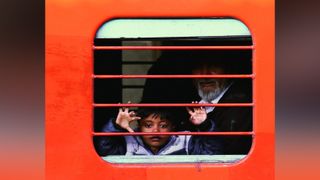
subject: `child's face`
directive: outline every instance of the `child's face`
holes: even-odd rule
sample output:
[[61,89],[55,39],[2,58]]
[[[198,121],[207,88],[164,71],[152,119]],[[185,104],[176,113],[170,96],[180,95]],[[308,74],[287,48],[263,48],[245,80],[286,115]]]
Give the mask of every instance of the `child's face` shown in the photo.
[[[141,132],[168,132],[172,131],[174,127],[173,126],[171,122],[165,119],[160,119],[160,116],[156,116],[156,117],[152,114],[140,121],[140,128]],[[142,138],[145,144],[147,144],[154,153],[157,153],[161,147],[165,145],[169,139],[170,136],[168,135],[150,135],[146,136],[142,136]]]

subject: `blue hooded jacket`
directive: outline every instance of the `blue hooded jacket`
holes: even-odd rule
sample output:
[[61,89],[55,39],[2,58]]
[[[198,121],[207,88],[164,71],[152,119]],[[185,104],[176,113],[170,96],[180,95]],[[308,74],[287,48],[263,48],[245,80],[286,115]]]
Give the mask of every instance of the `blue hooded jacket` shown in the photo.
[[[113,155],[213,155],[222,153],[222,147],[219,141],[219,137],[215,136],[187,135],[172,135],[169,139],[168,143],[163,147],[159,150],[157,154],[153,154],[149,147],[145,145],[141,137],[139,136],[109,136],[99,137],[97,145],[97,151],[100,156]],[[104,132],[126,132],[117,126],[114,119],[110,119],[106,124],[103,129]],[[209,131],[210,132],[214,132],[214,124],[212,120],[208,119],[198,126],[197,127],[198,131],[205,132]]]

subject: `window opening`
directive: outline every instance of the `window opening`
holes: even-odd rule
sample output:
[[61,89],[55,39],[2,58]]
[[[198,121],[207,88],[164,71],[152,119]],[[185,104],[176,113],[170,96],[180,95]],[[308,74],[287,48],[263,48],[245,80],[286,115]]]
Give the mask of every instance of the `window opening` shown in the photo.
[[[244,158],[251,148],[253,134],[252,130],[253,118],[253,106],[252,95],[254,70],[252,66],[252,38],[246,26],[237,19],[126,19],[113,20],[106,23],[98,30],[94,43],[94,108],[94,143],[98,154],[108,162],[117,163],[180,163],[191,162],[232,163],[237,162]],[[208,155],[204,154],[183,156],[179,155],[153,156],[138,156],[106,155],[101,148],[101,139],[111,136],[119,143],[126,143],[123,137],[131,135],[135,136],[144,135],[143,133],[127,134],[104,132],[103,129],[108,119],[117,117],[120,107],[126,106],[135,111],[146,106],[157,107],[167,107],[178,114],[179,123],[179,132],[168,134],[173,135],[183,134],[197,136],[203,135],[223,139],[224,145],[228,150],[215,155]],[[236,83],[239,89],[250,96],[236,99],[234,103],[232,99],[216,104],[202,104],[203,108],[213,107],[217,110],[236,113],[240,116],[245,116],[249,118],[246,125],[240,125],[236,118],[234,121],[232,116],[228,117],[221,116],[220,119],[229,119],[226,125],[222,120],[214,122],[217,127],[229,127],[228,132],[222,132],[218,129],[214,132],[196,132],[196,129],[190,128],[189,116],[186,110],[186,106],[193,107],[201,107],[190,102],[201,100],[195,85],[195,80],[201,78],[208,79],[212,76],[208,74],[197,75],[192,74],[192,69],[201,63],[205,64],[219,61],[229,61],[235,71],[230,71],[221,75],[220,79],[229,79],[234,87]],[[231,149],[240,140],[242,144],[241,151]],[[136,123],[131,125],[132,129],[140,126]],[[198,30],[206,28],[206,32]],[[131,100],[131,104],[126,103]],[[218,75],[214,77],[219,79]],[[186,130],[189,132],[180,132]],[[236,127],[240,126],[244,129]]]

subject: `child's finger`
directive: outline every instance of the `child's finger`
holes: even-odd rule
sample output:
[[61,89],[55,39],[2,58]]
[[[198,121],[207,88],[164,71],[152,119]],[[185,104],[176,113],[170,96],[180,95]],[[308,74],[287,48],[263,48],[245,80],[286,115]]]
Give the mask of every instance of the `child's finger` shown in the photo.
[[188,107],[186,107],[187,110],[190,115],[194,114],[193,113],[193,111]]
[[[194,112],[197,113],[199,112],[199,107],[194,107]],[[193,104],[198,104],[198,101],[193,101]]]
[[[123,107],[120,107],[119,109],[119,113],[123,112]],[[119,102],[118,104],[120,104]]]
[[130,111],[129,114],[130,118],[131,117],[135,116],[135,112],[134,111]]
[[131,121],[142,119],[140,118],[142,117],[137,116],[133,117],[132,116]]
[[[123,112],[124,111],[124,107],[120,107],[119,109],[119,113]],[[120,102],[117,104],[122,104]]]
[[133,133],[134,132],[132,128],[129,126],[126,128],[130,133]]

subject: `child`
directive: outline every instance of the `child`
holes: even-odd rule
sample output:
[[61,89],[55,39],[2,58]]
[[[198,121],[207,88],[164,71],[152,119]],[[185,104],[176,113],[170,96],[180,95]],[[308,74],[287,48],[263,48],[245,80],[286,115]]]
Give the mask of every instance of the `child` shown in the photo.
[[[213,136],[171,135],[144,135],[140,136],[111,136],[101,137],[98,146],[98,151],[101,156],[110,155],[177,155],[198,154],[209,155],[221,153],[221,147],[217,140],[217,138]],[[175,130],[177,122],[168,109],[164,108],[141,108],[136,114],[133,110],[129,112],[128,108],[120,108],[116,120],[109,120],[103,129],[106,132],[119,132],[124,131],[135,132],[129,125],[131,121],[138,121],[138,132],[171,132]],[[214,125],[212,120],[208,119],[205,111],[203,107],[194,109],[187,108],[190,117],[190,121],[197,127],[198,131],[214,131]]]

